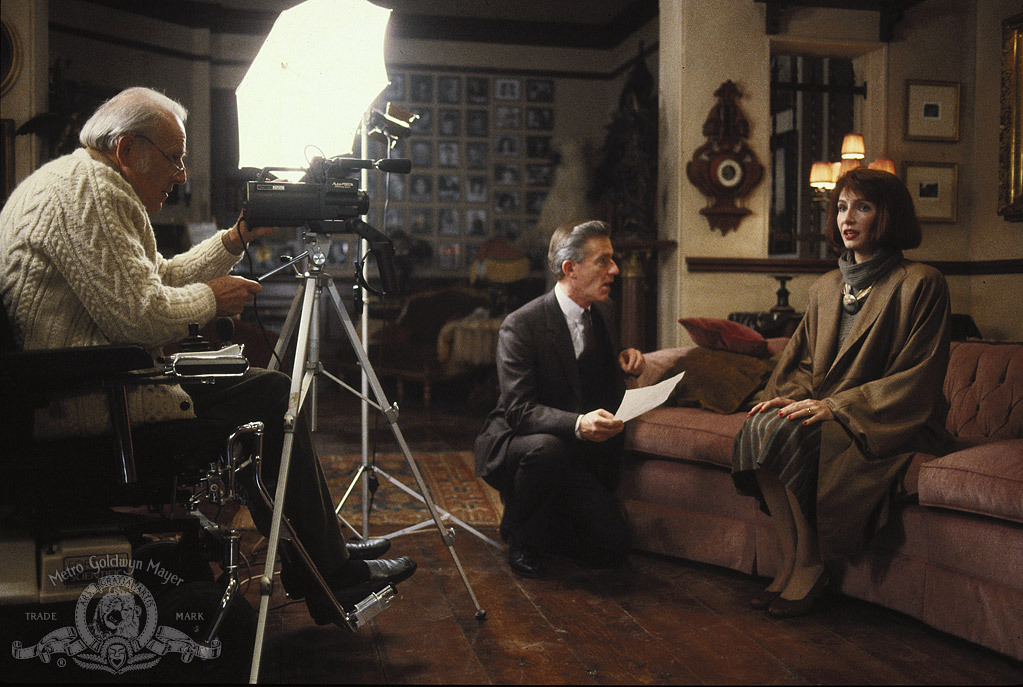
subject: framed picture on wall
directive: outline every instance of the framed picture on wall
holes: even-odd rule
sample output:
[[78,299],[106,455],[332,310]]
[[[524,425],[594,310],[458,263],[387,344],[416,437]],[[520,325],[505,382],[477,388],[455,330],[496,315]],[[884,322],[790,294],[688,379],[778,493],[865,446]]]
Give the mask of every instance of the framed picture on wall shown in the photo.
[[433,163],[432,144],[430,141],[413,141],[411,145],[411,155],[412,163],[414,168],[430,167]]
[[489,101],[489,80],[484,77],[466,77],[466,93],[468,102],[472,104],[487,104]]
[[452,104],[456,104],[461,102],[461,81],[460,77],[454,76],[442,76],[438,78],[438,100],[443,103]]
[[517,129],[521,127],[521,108],[516,106],[500,106],[496,108],[495,117],[495,127],[501,129]]
[[999,186],[997,212],[1009,222],[1023,222],[1023,175],[1021,171],[1023,154],[1023,85],[1023,13],[1004,20],[1002,26],[1001,102],[999,148],[998,181]]
[[495,98],[499,100],[521,100],[521,83],[520,79],[504,78],[495,79]]
[[553,129],[554,112],[552,108],[537,108],[531,107],[527,109],[527,127],[531,129],[549,130]]
[[489,127],[488,126],[488,112],[485,110],[471,109],[466,111],[466,135],[470,137],[484,138],[488,136]]
[[954,82],[906,80],[906,107],[905,140],[952,142],[959,141],[959,113],[960,83]]
[[452,109],[441,109],[439,114],[438,123],[438,132],[440,136],[451,137],[455,137],[460,135],[461,127],[461,111]]
[[476,170],[486,169],[488,157],[488,144],[480,142],[466,142],[466,168]]
[[409,230],[412,234],[421,235],[432,235],[432,216],[433,212],[431,208],[415,207],[412,210],[409,220]]
[[433,85],[434,83],[433,76],[422,74],[413,74],[410,79],[411,89],[410,98],[412,102],[425,103],[429,103],[433,102]]
[[951,223],[957,221],[957,172],[958,164],[951,163],[905,162],[903,170],[903,177],[913,199],[918,218],[922,222],[946,222]]
[[487,214],[486,210],[478,209],[471,209],[466,211],[466,232],[468,236],[486,236],[488,232],[487,219]]
[[549,102],[553,101],[554,91],[553,79],[529,79],[527,82],[527,91],[526,89],[527,100],[533,102]]

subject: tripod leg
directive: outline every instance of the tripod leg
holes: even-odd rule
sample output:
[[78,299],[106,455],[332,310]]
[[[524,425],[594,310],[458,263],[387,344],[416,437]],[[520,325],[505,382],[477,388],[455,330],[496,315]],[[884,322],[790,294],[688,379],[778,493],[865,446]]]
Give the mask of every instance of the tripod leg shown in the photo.
[[276,370],[278,365],[278,361],[283,359],[295,327],[298,322],[298,318],[305,288],[305,282],[303,282],[303,287],[297,290],[289,309],[274,351],[275,355],[272,355],[266,369],[272,370]]
[[291,384],[288,409],[285,416],[285,432],[274,504],[268,541],[264,573],[260,580],[260,606],[257,620],[256,637],[250,675],[250,683],[256,683],[258,679],[270,598],[273,588],[273,577],[279,539],[296,422],[300,408],[300,395],[303,378],[304,354],[308,346],[309,324],[305,314],[311,312],[315,289],[310,287],[308,280],[303,285],[302,311],[303,315],[300,323]]
[[[311,323],[315,312],[314,304],[321,292],[316,283],[317,275],[308,275],[304,278],[301,293],[301,313],[290,385],[288,407],[284,419],[284,438],[276,489],[274,497],[264,572],[260,579],[260,603],[250,675],[250,683],[258,682],[270,597],[273,590],[274,568],[283,525],[295,544],[300,556],[314,575],[316,581],[338,608],[337,601],[284,516],[284,506],[298,417],[315,371],[308,366]],[[394,594],[384,590],[357,604],[354,615],[343,614],[342,617],[350,629],[354,629],[386,608]],[[293,319],[295,307],[289,312],[286,330],[294,327]],[[295,304],[300,300],[296,294]]]
[[410,468],[432,518],[450,554],[465,587],[471,598],[476,610],[476,617],[481,620],[486,617],[486,611],[481,608],[453,546],[454,530],[444,528],[436,506],[414,458],[397,423],[397,415],[396,408],[389,404],[375,372],[370,364],[365,350],[360,343],[353,324],[342,302],[334,282],[328,282],[327,288],[351,344],[377,401],[389,423],[393,434]]

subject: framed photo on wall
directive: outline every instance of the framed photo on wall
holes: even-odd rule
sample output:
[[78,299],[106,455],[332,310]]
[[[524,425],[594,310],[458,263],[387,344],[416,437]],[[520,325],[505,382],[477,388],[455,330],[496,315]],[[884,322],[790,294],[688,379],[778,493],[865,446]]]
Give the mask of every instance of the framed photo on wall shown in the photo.
[[906,107],[905,140],[948,142],[955,142],[959,140],[959,115],[960,83],[954,82],[906,80]]
[[943,222],[952,223],[957,221],[957,195],[958,191],[957,174],[958,164],[951,163],[905,162],[903,170],[903,177],[913,199],[918,218],[922,222]]

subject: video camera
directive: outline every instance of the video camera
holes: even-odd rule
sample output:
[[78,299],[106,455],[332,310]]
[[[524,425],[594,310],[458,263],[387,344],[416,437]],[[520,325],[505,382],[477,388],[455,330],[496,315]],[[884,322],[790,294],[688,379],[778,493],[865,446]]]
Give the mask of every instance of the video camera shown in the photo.
[[[407,159],[392,159],[372,160],[357,158],[335,158],[328,160],[316,156],[305,170],[290,168],[265,168],[259,172],[256,180],[247,182],[245,209],[246,220],[250,226],[307,226],[310,231],[323,234],[354,233],[368,241],[379,271],[383,294],[398,290],[398,282],[394,268],[394,248],[390,238],[359,218],[369,211],[369,195],[360,189],[356,171],[363,169],[374,169],[387,173],[408,174],[411,170],[411,161]],[[304,175],[299,182],[284,181],[273,175],[274,171],[305,171]]]

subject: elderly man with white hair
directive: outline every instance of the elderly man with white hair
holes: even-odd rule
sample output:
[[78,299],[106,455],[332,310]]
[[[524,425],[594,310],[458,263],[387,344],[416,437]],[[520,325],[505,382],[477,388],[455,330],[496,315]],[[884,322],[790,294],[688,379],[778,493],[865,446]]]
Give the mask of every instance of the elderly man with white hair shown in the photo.
[[[162,346],[186,337],[189,323],[205,324],[216,316],[236,316],[260,289],[259,283],[229,274],[249,241],[271,232],[270,228],[247,228],[243,220],[167,261],[157,251],[150,215],[158,212],[176,185],[186,182],[186,109],[156,90],[135,87],[124,90],[99,107],[80,132],[82,148],[42,166],[16,188],[0,214],[0,293],[20,345],[27,350],[120,343],[139,344],[157,356]],[[350,608],[365,596],[410,577],[417,565],[411,558],[373,560],[390,546],[386,539],[345,544],[307,426],[301,421],[295,437],[285,512],[342,605]],[[286,374],[252,369],[244,377],[202,386],[140,385],[129,394],[129,416],[138,424],[192,417],[214,420],[229,428],[258,419],[266,425],[264,451],[268,482],[274,486],[283,442],[283,421],[290,385]],[[100,434],[111,431],[105,401],[96,395],[70,394],[55,398],[35,415],[35,434],[48,437]],[[305,596],[312,617],[321,624],[335,620],[328,603],[284,545],[283,583],[293,596]],[[249,499],[254,522],[264,534],[269,532],[270,512],[257,497]]]

